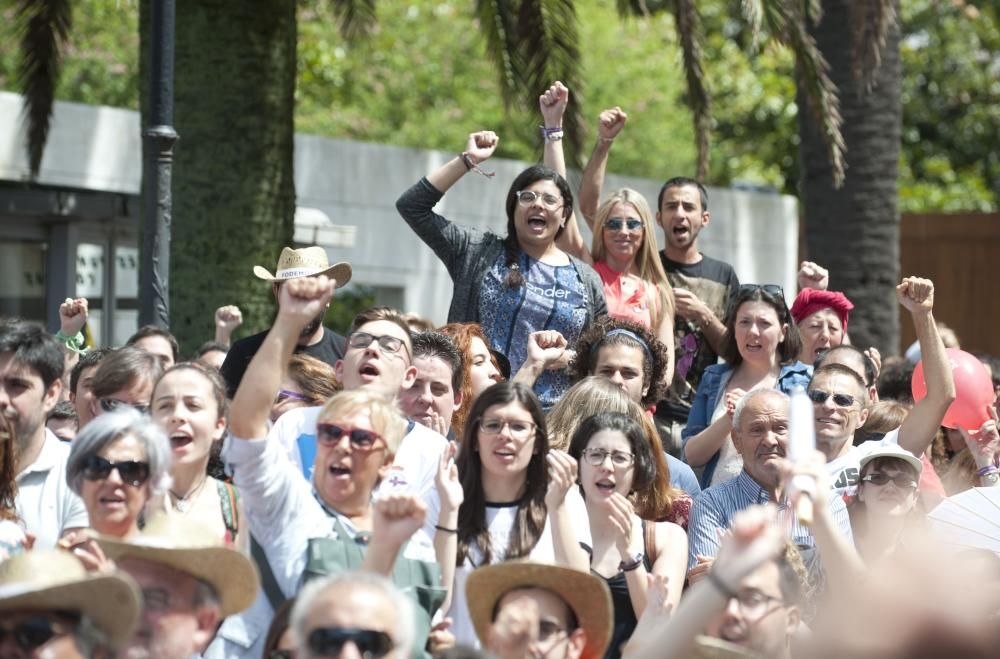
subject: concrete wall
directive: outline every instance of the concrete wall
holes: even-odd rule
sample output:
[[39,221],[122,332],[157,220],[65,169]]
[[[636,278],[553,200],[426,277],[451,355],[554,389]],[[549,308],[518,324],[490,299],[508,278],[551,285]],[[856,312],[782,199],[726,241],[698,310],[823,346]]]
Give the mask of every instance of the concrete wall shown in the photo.
[[[347,259],[353,264],[356,282],[383,288],[383,295],[438,322],[444,322],[451,297],[450,278],[431,251],[422,244],[397,215],[394,205],[399,193],[455,154],[300,135],[296,136],[295,175],[299,206],[322,211],[329,217],[341,245],[328,248],[332,259]],[[132,111],[57,102],[49,144],[41,168],[39,184],[138,194],[141,174],[141,145],[138,114]],[[700,246],[704,252],[733,264],[742,282],[780,283],[788,290],[794,290],[798,237],[797,201],[792,197],[710,187],[711,224],[701,233]],[[505,232],[504,199],[510,182],[528,163],[496,159],[486,165],[498,174],[492,180],[473,174],[464,177],[441,202],[436,210],[453,221]],[[19,120],[20,96],[0,91],[0,180],[24,180],[27,171]],[[654,204],[662,178],[645,179],[608,175],[606,190],[628,185],[640,191]],[[685,172],[663,172],[664,178]]]

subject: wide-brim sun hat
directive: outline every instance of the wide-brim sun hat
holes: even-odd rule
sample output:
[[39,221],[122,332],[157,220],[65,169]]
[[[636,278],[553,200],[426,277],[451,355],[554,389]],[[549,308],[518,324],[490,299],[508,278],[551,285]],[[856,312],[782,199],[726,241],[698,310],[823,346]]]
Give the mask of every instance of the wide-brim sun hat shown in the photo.
[[532,588],[544,589],[553,593],[565,601],[575,614],[579,627],[586,631],[587,641],[582,655],[583,659],[598,659],[603,656],[611,637],[612,627],[612,606],[610,594],[606,583],[590,574],[560,566],[522,561],[513,561],[484,566],[472,571],[466,582],[466,595],[470,616],[480,641],[485,643],[495,608],[504,595],[513,590]]
[[325,248],[315,246],[297,249],[287,247],[283,248],[279,257],[276,268],[273,274],[263,266],[255,265],[252,271],[256,277],[274,283],[302,277],[325,275],[336,280],[336,289],[349,282],[352,276],[352,268],[348,262],[340,262],[330,265]]
[[77,558],[67,552],[53,549],[28,551],[0,563],[0,619],[5,618],[4,613],[14,611],[62,611],[77,613],[90,619],[106,636],[112,648],[121,647],[131,638],[141,612],[141,594],[133,579],[124,573],[90,575]]
[[860,458],[859,473],[863,473],[867,464],[878,458],[896,458],[904,461],[913,467],[918,478],[922,473],[923,465],[920,459],[910,452],[896,444],[892,443],[878,446],[867,452]]
[[162,514],[150,521],[140,535],[127,540],[105,536],[98,537],[99,544],[109,558],[116,561],[126,558],[140,559],[169,567],[194,577],[212,586],[218,595],[222,617],[243,611],[252,604],[258,593],[260,581],[256,566],[241,552],[224,545],[221,538],[207,527],[179,516]]

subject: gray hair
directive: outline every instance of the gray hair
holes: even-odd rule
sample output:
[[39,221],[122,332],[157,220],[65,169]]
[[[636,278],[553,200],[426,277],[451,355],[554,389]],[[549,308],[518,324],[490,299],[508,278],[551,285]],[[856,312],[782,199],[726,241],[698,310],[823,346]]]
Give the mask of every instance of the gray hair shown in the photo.
[[392,626],[392,635],[395,646],[402,656],[409,656],[414,639],[414,613],[412,601],[386,578],[376,574],[361,571],[342,573],[310,581],[302,589],[298,595],[290,616],[289,624],[299,659],[315,659],[307,645],[308,638],[305,627],[306,618],[316,599],[325,592],[336,587],[345,587],[349,589],[367,589],[388,600],[396,616]]
[[135,437],[144,448],[150,468],[150,483],[152,496],[158,496],[167,490],[172,482],[169,473],[172,455],[169,442],[163,430],[148,417],[131,408],[123,408],[99,416],[88,423],[73,440],[66,466],[66,481],[72,491],[80,495],[82,488],[83,470],[90,457],[97,454],[107,446],[126,435]]
[[744,409],[748,403],[758,397],[766,394],[778,396],[787,404],[790,399],[784,392],[776,389],[761,388],[752,390],[743,396],[737,403],[733,415],[732,426],[734,430],[741,430],[741,420]]

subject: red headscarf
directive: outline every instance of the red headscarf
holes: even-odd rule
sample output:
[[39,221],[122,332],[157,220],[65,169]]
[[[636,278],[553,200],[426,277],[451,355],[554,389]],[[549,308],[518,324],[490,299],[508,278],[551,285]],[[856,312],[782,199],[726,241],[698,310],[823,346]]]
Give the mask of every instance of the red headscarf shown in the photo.
[[816,312],[825,308],[830,308],[836,313],[840,320],[845,333],[847,332],[849,312],[854,306],[846,296],[840,292],[803,288],[796,297],[790,311],[796,323],[800,323],[806,318]]

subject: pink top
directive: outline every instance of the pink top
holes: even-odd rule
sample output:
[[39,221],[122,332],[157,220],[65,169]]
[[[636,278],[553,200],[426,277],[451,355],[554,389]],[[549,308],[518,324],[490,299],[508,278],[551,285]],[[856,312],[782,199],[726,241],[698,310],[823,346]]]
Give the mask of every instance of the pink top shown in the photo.
[[614,270],[604,261],[594,263],[593,267],[601,278],[610,317],[624,319],[652,329],[652,310],[647,293],[647,287],[649,283],[639,279],[637,288],[629,297],[624,298],[621,285],[623,274]]

